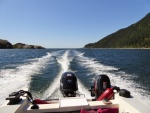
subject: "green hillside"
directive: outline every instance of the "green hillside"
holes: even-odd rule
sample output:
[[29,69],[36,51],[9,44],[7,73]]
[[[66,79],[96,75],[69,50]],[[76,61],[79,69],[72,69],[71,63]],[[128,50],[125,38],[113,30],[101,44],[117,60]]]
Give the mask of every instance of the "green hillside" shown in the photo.
[[107,36],[95,43],[91,43],[84,46],[86,48],[150,48],[150,13],[148,13],[145,17],[136,23],[129,26],[129,27],[122,29],[121,29],[114,33]]

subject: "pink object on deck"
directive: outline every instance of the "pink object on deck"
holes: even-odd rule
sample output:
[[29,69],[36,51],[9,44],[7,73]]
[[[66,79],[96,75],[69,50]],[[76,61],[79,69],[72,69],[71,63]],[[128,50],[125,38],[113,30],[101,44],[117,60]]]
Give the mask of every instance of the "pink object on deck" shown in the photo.
[[88,111],[83,109],[81,109],[80,113],[119,113],[119,112],[118,108],[107,108],[105,109],[98,109],[97,111],[93,110]]

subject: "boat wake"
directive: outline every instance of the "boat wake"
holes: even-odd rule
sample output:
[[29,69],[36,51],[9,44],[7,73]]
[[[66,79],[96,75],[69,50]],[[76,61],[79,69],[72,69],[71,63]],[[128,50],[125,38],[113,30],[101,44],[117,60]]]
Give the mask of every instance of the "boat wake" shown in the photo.
[[34,76],[36,74],[41,73],[42,70],[47,67],[47,66],[51,60],[51,54],[47,53],[47,55],[43,56],[44,57],[32,59],[30,63],[26,64],[26,63],[16,67],[13,69],[1,69],[0,72],[0,87],[1,85],[0,90],[1,90],[0,95],[0,104],[2,104],[7,96],[12,92],[24,89],[24,88],[28,88],[31,81],[30,81],[32,76]]
[[123,89],[127,89],[132,93],[130,94],[134,96],[137,98],[148,105],[150,105],[150,94],[140,86],[132,80],[133,76],[124,72],[119,70],[119,68],[114,67],[105,65],[95,58],[91,58],[87,56],[82,52],[75,50],[56,50],[58,51],[49,52],[45,55],[39,58],[28,59],[28,61],[16,66],[16,67],[12,66],[15,68],[0,69],[0,91],[1,89],[0,96],[0,105],[4,102],[5,98],[12,92],[20,90],[24,88],[28,88],[33,86],[30,85],[34,76],[40,76],[42,77],[46,69],[49,70],[55,69],[48,66],[53,66],[53,62],[54,63],[58,65],[57,69],[55,73],[48,72],[48,74],[51,78],[49,84],[46,85],[48,86],[42,86],[46,88],[39,93],[32,91],[34,97],[40,98],[43,99],[56,99],[63,96],[60,91],[59,86],[60,88],[60,80],[63,72],[69,71],[73,72],[77,75],[78,87],[78,93],[84,94],[87,98],[91,98],[90,93],[88,90],[93,83],[94,79],[101,74],[106,74],[109,76],[112,85],[115,85]]
[[[59,97],[63,97],[63,96],[60,91],[59,86],[60,88],[60,81],[62,74],[63,73],[68,71],[72,71],[72,72],[74,71],[70,69],[70,64],[76,55],[72,56],[72,54],[70,54],[70,50],[67,50],[67,52],[66,50],[62,56],[55,56],[57,61],[61,68],[58,74],[54,79],[52,83],[51,83],[49,88],[43,93],[43,97],[41,98],[46,99],[55,99]],[[89,92],[80,81],[79,79],[78,81],[79,93],[84,94],[86,93],[86,97],[90,97],[87,92]]]
[[150,106],[150,93],[142,88],[141,86],[131,79],[135,79],[133,78],[135,77],[122,71],[119,71],[119,69],[115,67],[109,66],[105,66],[107,65],[102,64],[95,59],[96,58],[91,58],[84,56],[84,53],[80,53],[78,57],[78,64],[85,68],[89,73],[88,72],[87,76],[94,75],[91,79],[92,84],[96,76],[99,76],[101,74],[105,74],[109,76],[110,80],[112,85],[120,87],[120,88],[129,90],[133,96],[137,98],[137,99]]

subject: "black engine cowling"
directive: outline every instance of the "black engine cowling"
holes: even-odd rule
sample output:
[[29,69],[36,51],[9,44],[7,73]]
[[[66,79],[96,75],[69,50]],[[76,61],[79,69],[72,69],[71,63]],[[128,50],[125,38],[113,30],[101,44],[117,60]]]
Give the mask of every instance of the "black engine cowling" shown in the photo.
[[104,74],[99,75],[97,78],[96,78],[94,82],[94,86],[91,87],[91,96],[95,96],[96,99],[108,88],[112,87],[111,86],[110,80],[108,76]]
[[77,78],[74,73],[70,72],[67,72],[63,73],[61,78],[60,81],[60,89],[64,96],[71,97],[69,96],[73,97],[76,96],[76,91],[78,90],[77,79]]

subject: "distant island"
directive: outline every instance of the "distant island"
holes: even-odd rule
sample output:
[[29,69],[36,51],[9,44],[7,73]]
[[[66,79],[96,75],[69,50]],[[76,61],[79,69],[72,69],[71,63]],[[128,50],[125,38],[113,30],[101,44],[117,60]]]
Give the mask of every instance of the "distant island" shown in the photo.
[[97,42],[93,43],[86,44],[84,47],[85,48],[150,48],[150,14],[149,12],[146,16],[139,21],[134,24],[133,24],[126,28],[118,30],[118,31],[107,36]]
[[46,49],[44,47],[36,45],[30,45],[22,43],[17,43],[13,45],[8,41],[6,40],[0,39],[0,49]]

